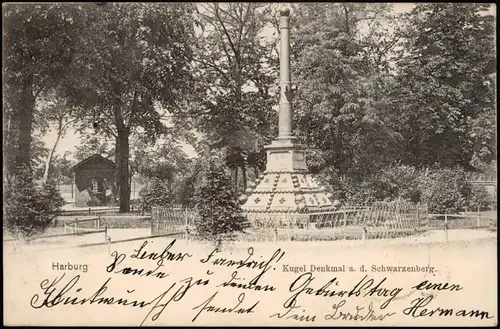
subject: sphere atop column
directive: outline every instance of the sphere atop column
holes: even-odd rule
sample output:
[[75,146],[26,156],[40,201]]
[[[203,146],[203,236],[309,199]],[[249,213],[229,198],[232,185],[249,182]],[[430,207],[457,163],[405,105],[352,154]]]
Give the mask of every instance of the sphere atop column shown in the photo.
[[280,15],[283,16],[288,16],[290,15],[290,11],[289,8],[285,7],[284,7],[280,9]]

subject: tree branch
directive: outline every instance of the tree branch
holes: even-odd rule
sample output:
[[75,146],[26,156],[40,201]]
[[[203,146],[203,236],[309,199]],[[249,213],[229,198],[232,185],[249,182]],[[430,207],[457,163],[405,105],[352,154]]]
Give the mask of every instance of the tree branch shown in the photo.
[[[208,23],[214,27],[216,33],[220,35],[221,37],[223,36],[223,32],[221,31],[217,25],[217,24],[212,21],[212,17],[208,16],[209,15],[200,14],[201,17],[205,18],[205,19]],[[224,42],[222,42],[221,45],[222,45],[222,49],[226,55],[226,57],[228,61],[229,64],[232,65],[232,60],[233,56],[230,55],[228,51]]]
[[221,70],[215,63],[201,60],[199,59],[194,58],[193,60],[202,64],[206,66],[212,67],[214,69],[219,73],[220,73],[223,78],[228,82],[230,81],[230,80],[226,73]]
[[104,123],[103,128],[104,130],[115,138],[117,138],[117,133],[115,133],[111,127],[109,125],[105,124]]
[[218,3],[215,3],[214,5],[215,11],[214,13],[216,18],[219,22],[229,43],[231,47],[231,48],[236,56],[239,56],[239,53],[233,42],[225,25],[221,17],[220,18],[218,7],[219,9]]

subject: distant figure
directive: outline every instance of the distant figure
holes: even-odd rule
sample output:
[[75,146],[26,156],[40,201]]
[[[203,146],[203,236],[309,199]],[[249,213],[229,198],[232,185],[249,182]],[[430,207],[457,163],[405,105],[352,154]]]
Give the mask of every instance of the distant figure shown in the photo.
[[103,187],[105,194],[105,199],[106,203],[112,201],[112,192],[111,188],[108,183],[106,178],[105,177],[103,183]]

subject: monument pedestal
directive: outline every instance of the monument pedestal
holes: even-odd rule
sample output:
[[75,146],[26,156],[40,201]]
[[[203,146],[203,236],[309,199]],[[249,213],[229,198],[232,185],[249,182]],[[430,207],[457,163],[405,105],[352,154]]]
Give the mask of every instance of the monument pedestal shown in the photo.
[[257,178],[254,183],[249,183],[244,195],[240,197],[240,202],[243,203],[242,208],[246,213],[304,213],[329,211],[335,208],[331,199],[332,195],[308,172],[305,160],[305,146],[293,143],[292,139],[277,139],[267,146],[267,160],[266,171]]
[[306,148],[304,145],[294,144],[293,139],[277,139],[265,147],[267,154],[267,159],[266,172],[278,172],[282,171],[286,172],[299,171],[307,171],[307,168],[305,160],[305,152]]

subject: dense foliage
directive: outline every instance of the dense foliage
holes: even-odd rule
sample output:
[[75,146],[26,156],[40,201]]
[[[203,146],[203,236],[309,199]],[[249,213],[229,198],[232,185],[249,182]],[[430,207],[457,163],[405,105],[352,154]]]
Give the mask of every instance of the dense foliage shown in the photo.
[[4,229],[16,238],[25,239],[43,233],[52,222],[60,208],[64,205],[64,201],[55,187],[49,183],[42,186],[41,187],[35,184],[33,176],[28,169],[20,170],[13,178],[11,184],[7,185],[4,191]]
[[426,203],[430,213],[455,213],[469,209],[476,211],[478,207],[482,210],[487,209],[495,202],[489,194],[484,186],[470,183],[464,169],[459,167],[451,168],[434,168],[418,169],[412,166],[404,165],[395,165],[384,169],[370,180],[359,182],[352,180],[330,180],[334,196],[344,204],[351,204],[356,205],[369,204],[375,201],[390,201],[399,199],[415,203]]
[[140,207],[141,211],[150,212],[152,207],[157,206],[165,207],[171,204],[172,200],[172,195],[171,191],[166,184],[162,182],[158,179],[152,179],[148,186],[140,191],[141,200]]
[[426,165],[441,164],[449,167],[460,166],[465,169],[470,170],[474,160],[490,161],[495,158],[494,120],[490,121],[495,110],[495,77],[496,71],[494,17],[488,14],[489,5],[467,3],[450,5],[442,3],[419,4],[405,16],[405,24],[401,30],[403,38],[401,53],[397,61],[398,73],[398,89],[393,100],[398,102],[395,110],[399,118],[400,131],[403,136],[402,153],[405,162],[417,165]]
[[10,174],[14,173],[17,168],[23,168],[31,165],[32,150],[31,145],[33,140],[32,135],[35,124],[35,106],[41,94],[58,86],[73,74],[70,69],[70,65],[75,55],[81,40],[81,31],[84,31],[87,23],[87,11],[80,6],[62,3],[16,4],[12,3],[2,7],[3,21],[3,34],[4,50],[3,65],[4,91],[3,104],[7,111],[4,125],[6,140],[4,145],[8,150],[6,161]]
[[194,223],[197,237],[215,243],[232,239],[236,233],[244,231],[248,226],[248,220],[241,213],[241,209],[238,202],[238,197],[235,191],[230,178],[222,167],[216,164],[212,164],[201,187],[196,196],[198,216]]
[[128,213],[130,206],[130,139],[132,134],[138,133],[148,138],[148,142],[154,142],[157,138],[168,130],[162,122],[159,108],[172,112],[176,111],[185,101],[185,96],[192,86],[192,72],[189,65],[192,57],[192,52],[188,43],[193,34],[192,5],[179,3],[107,3],[93,11],[94,21],[89,23],[82,37],[84,42],[71,66],[73,77],[64,87],[64,92],[68,95],[70,102],[76,109],[75,115],[80,119],[81,126],[85,128],[94,125],[98,133],[107,135],[115,140],[115,162],[117,166],[116,181],[119,188],[120,211]]

